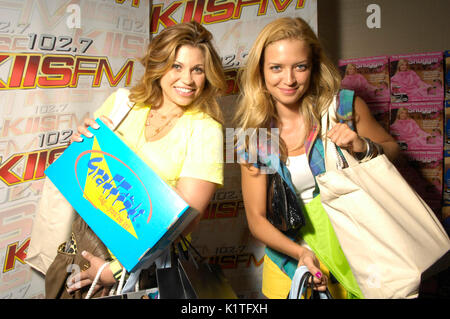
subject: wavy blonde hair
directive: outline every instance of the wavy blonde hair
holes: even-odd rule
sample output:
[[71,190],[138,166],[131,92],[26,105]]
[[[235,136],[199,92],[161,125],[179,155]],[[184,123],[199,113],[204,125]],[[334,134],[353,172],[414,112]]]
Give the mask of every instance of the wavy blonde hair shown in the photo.
[[[274,120],[276,124],[279,119],[277,113],[274,100],[266,88],[263,71],[264,55],[265,48],[272,43],[286,39],[297,39],[305,42],[310,48],[311,77],[309,87],[299,102],[299,110],[304,120],[306,135],[310,132],[314,124],[320,125],[321,114],[326,110],[339,90],[341,77],[337,69],[325,54],[317,37],[309,25],[302,18],[290,18],[286,17],[275,20],[264,27],[253,44],[248,56],[245,68],[240,71],[240,89],[241,93],[236,114],[234,118],[235,127],[244,130],[255,128],[271,129]],[[284,161],[287,156],[287,149],[284,143],[280,138],[280,146],[281,157]],[[256,148],[250,146],[247,139],[244,145],[237,145],[238,149],[243,147],[251,153],[256,152]]]
[[174,62],[179,48],[186,45],[201,49],[205,57],[205,75],[206,79],[204,88],[200,95],[188,108],[192,110],[199,110],[204,112],[209,115],[217,121],[223,124],[223,118],[222,113],[216,98],[225,92],[226,82],[221,60],[212,43],[212,34],[202,26],[196,22],[189,22],[175,25],[165,29],[150,42],[146,54],[141,61],[145,68],[145,73],[137,85],[130,89],[130,100],[137,103],[142,103],[152,105],[158,105],[162,103],[163,99],[163,94],[160,84],[160,80],[163,75],[171,69]]

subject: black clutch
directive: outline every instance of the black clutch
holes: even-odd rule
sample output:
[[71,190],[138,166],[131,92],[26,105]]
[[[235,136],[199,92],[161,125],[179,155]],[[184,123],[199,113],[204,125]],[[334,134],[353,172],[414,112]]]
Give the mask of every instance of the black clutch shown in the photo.
[[301,206],[294,191],[292,190],[282,178],[279,173],[268,174],[267,198],[266,207],[267,211],[266,216],[270,223],[280,230],[284,232],[300,228],[305,224],[305,220]]

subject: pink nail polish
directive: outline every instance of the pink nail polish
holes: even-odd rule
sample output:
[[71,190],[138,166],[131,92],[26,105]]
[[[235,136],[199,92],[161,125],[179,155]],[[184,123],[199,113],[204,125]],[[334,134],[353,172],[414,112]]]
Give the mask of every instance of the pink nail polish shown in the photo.
[[315,276],[316,277],[319,279],[322,277],[322,273],[320,271],[316,273]]

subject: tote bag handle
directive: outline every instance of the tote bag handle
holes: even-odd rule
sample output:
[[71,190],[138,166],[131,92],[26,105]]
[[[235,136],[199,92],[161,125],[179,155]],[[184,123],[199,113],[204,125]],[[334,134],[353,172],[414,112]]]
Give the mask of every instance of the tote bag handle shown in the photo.
[[[342,100],[337,103],[338,97],[336,97],[335,101],[329,107],[325,114],[323,114],[321,122],[321,134],[324,147],[324,157],[325,169],[326,171],[335,170],[340,170],[349,167],[354,166],[359,164],[359,161],[354,158],[351,154],[344,149],[340,148],[341,154],[338,150],[338,146],[334,143],[326,136],[330,128],[336,124],[338,116],[336,109],[341,106]],[[329,155],[331,152],[331,155],[327,156],[327,152]]]
[[[288,297],[288,299],[301,299],[301,295],[306,297],[306,292],[308,287],[308,283],[313,277],[306,266],[301,266],[297,268],[297,269],[292,280],[291,287]],[[327,288],[327,290],[323,292],[318,290],[318,295],[320,299],[333,299]]]
[[131,92],[127,89],[123,88],[119,88],[116,92],[115,100],[113,109],[109,116],[109,117],[113,123],[113,130],[114,132],[117,128],[123,121],[127,115],[131,110],[134,107],[135,103],[131,102],[128,97]]

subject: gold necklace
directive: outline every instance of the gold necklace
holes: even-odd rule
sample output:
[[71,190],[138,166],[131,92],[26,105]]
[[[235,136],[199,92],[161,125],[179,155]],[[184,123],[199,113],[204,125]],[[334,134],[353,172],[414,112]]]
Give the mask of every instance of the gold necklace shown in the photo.
[[[164,128],[171,126],[173,121],[177,118],[180,118],[184,113],[183,111],[174,113],[170,116],[168,115],[172,112],[170,111],[165,114],[161,114],[155,110],[151,109],[148,114],[145,124],[146,128],[146,138],[149,140],[153,138],[159,134]],[[162,120],[162,124],[155,125],[155,122],[161,122]]]

